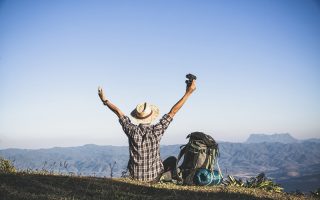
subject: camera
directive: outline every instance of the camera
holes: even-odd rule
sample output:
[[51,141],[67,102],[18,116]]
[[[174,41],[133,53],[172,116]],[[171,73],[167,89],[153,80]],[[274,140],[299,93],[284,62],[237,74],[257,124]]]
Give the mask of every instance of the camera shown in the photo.
[[185,81],[188,87],[191,85],[192,81],[197,79],[197,77],[195,75],[191,74],[187,74],[186,77],[188,80]]

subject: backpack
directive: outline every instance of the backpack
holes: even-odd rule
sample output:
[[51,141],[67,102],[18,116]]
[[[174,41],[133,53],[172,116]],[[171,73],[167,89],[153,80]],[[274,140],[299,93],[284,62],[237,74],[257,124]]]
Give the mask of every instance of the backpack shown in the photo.
[[[217,184],[221,183],[223,177],[216,159],[219,155],[219,149],[218,145],[213,138],[209,135],[205,134],[201,132],[193,132],[186,137],[190,141],[185,145],[183,145],[179,148],[181,149],[177,159],[176,167],[183,156],[183,161],[181,165],[177,168],[178,176],[182,179],[183,184],[188,185],[202,185]],[[215,163],[218,167],[218,170],[215,170]]]

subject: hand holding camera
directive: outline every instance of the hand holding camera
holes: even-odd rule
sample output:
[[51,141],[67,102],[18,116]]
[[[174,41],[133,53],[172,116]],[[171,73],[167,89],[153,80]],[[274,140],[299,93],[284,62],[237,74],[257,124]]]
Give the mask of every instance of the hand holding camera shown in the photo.
[[197,79],[197,77],[195,75],[191,74],[187,74],[186,77],[188,80],[185,81],[187,85],[186,92],[191,93],[196,89],[195,81],[193,81]]

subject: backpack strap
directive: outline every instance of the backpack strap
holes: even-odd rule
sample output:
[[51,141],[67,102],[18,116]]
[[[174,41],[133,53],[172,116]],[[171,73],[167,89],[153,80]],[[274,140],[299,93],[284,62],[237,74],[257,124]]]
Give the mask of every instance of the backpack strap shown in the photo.
[[177,181],[182,181],[183,179],[182,180],[182,175],[181,171],[178,166],[178,164],[182,157],[185,153],[187,149],[187,147],[186,149],[187,145],[183,145],[181,146],[180,147],[180,152],[177,158],[176,165],[176,171],[175,169],[176,174],[175,174],[177,179],[180,179]]
[[180,152],[177,159],[177,167],[178,165],[178,164],[183,155],[185,154],[186,148],[187,145],[183,145],[181,146],[180,147]]
[[216,160],[217,158],[216,162],[217,160],[216,164],[217,162],[218,173],[219,171],[219,175],[223,180],[223,176],[219,166],[218,159],[217,157]]
[[213,153],[212,151],[213,155],[213,159],[211,160],[211,164],[214,169],[214,165],[217,165],[218,172],[220,177],[223,179],[223,175],[220,168],[218,160],[219,160],[220,154],[219,150],[218,145],[216,146],[217,148],[212,149]]

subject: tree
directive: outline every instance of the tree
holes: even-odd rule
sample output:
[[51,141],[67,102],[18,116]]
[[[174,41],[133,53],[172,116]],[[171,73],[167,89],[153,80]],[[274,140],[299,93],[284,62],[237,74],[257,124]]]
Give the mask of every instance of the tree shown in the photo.
[[114,163],[109,163],[110,171],[110,177],[113,178],[113,174],[114,168],[116,164],[116,161],[112,162]]

